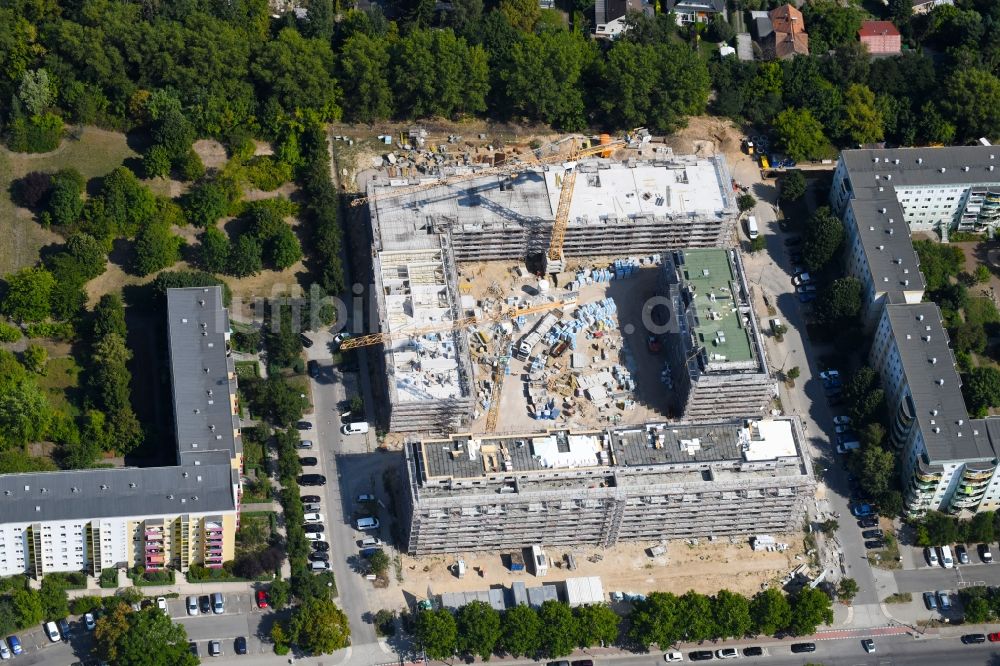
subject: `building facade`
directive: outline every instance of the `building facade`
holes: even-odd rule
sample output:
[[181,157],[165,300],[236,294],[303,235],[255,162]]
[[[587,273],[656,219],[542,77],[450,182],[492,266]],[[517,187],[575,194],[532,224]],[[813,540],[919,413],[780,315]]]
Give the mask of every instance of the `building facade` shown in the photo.
[[901,33],[891,21],[863,21],[858,33],[860,42],[865,45],[871,55],[893,55],[901,53]]
[[168,290],[167,305],[178,456],[177,466],[142,468],[117,468],[0,475],[0,575],[26,574],[37,578],[53,572],[83,571],[96,576],[105,568],[142,566],[146,570],[178,569],[185,572],[194,563],[215,569],[234,557],[241,487],[242,447],[240,442],[235,368],[229,353],[229,324],[220,287]]
[[557,547],[588,546],[609,547],[623,541],[652,542],[668,539],[720,537],[763,532],[787,533],[799,531],[808,501],[814,496],[815,483],[797,419],[733,421],[701,425],[655,423],[607,430],[577,431],[560,430],[499,437],[464,434],[407,443],[405,450],[407,473],[408,551],[416,556],[467,551],[500,551],[541,545]]

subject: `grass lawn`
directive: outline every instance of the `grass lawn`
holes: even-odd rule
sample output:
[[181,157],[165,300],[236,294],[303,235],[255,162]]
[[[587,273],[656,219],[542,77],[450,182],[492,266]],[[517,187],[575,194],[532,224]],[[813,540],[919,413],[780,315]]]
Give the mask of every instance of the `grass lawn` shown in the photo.
[[72,392],[78,389],[81,369],[72,357],[58,357],[49,359],[46,366],[46,374],[37,378],[38,383],[45,392],[50,405],[57,411],[71,417],[77,417],[78,410],[69,397]]
[[271,533],[272,516],[276,516],[274,512],[246,512],[240,514],[240,528],[236,535],[236,556],[249,552],[255,552],[267,546]]
[[311,383],[308,376],[303,374],[298,375],[291,375],[286,377],[289,384],[299,390],[300,394],[304,394],[309,405],[306,410],[306,413],[310,413],[314,410],[311,397]]
[[29,211],[16,207],[9,198],[9,188],[12,181],[32,171],[42,171],[53,172],[72,165],[87,179],[104,175],[123,163],[125,159],[138,156],[127,145],[124,134],[87,127],[79,140],[66,139],[55,152],[39,155],[15,153],[0,148],[0,228],[4,242],[0,243],[0,274],[5,274],[35,263],[38,259],[39,249],[46,244],[60,242],[62,238],[38,224]]
[[235,361],[235,368],[236,374],[239,379],[253,379],[259,377],[259,363],[256,361]]

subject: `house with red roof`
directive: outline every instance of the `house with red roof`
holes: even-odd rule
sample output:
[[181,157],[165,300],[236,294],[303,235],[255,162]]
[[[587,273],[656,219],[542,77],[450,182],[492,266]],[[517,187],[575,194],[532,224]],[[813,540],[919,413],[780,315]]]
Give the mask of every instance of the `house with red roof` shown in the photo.
[[901,50],[901,36],[899,31],[892,22],[871,20],[863,22],[858,33],[861,43],[867,46],[869,52],[874,55],[886,55],[899,54]]

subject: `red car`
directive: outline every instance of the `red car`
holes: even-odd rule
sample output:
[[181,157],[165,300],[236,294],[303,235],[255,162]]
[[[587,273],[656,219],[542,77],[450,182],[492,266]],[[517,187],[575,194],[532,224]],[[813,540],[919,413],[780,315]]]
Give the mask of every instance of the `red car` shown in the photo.
[[988,634],[988,640],[991,642],[1000,642],[1000,632],[996,632]]
[[267,593],[263,590],[257,590],[256,595],[256,601],[259,608],[263,609],[268,607],[268,598]]

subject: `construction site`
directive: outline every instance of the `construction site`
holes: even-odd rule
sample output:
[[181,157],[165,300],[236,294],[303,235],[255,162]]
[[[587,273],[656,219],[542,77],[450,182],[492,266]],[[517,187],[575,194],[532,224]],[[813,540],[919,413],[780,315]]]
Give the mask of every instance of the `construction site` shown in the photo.
[[[464,428],[501,432],[537,427],[540,420],[571,427],[596,427],[682,416],[690,407],[690,372],[670,361],[670,325],[651,331],[650,320],[673,318],[660,271],[674,249],[732,246],[737,214],[732,182],[723,156],[678,156],[640,130],[618,139],[560,141],[517,158],[497,152],[478,162],[442,162],[429,174],[404,171],[394,153],[387,153],[383,169],[366,179],[367,192],[356,203],[366,203],[371,232],[375,301],[381,332],[351,340],[346,347],[381,344],[389,431],[407,433],[447,433]],[[736,252],[719,283],[732,294],[717,294],[742,307],[748,300]],[[718,411],[718,405],[702,407],[711,417],[760,415],[767,401],[757,384],[752,397],[732,404],[741,411]],[[754,323],[739,315],[740,334],[751,350],[743,361],[766,371]],[[710,357],[687,352],[696,362]]]

